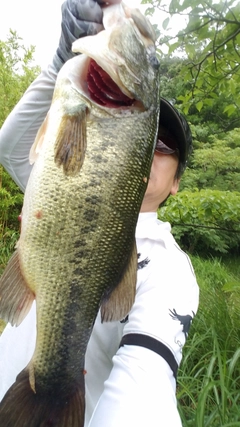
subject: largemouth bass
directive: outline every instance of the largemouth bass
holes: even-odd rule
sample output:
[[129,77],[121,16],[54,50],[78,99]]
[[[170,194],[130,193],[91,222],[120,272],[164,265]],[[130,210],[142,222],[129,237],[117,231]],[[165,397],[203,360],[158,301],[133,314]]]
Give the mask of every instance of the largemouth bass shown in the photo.
[[23,426],[30,427],[48,426],[67,427],[82,427],[84,423],[84,356],[95,318],[101,306],[102,321],[120,320],[127,315],[134,301],[136,283],[137,257],[135,243],[135,229],[140,208],[148,182],[157,134],[159,113],[159,64],[156,57],[154,32],[150,24],[138,11],[119,5],[107,7],[104,12],[104,30],[97,35],[80,39],[73,44],[73,50],[82,53],[66,63],[59,72],[50,110],[37,136],[29,158],[34,164],[25,194],[22,215],[21,232],[17,247],[0,281],[0,317],[16,325],[20,324],[27,314],[35,297],[37,309],[37,340],[33,357],[29,364],[19,375],[0,405],[0,425],[7,427]]

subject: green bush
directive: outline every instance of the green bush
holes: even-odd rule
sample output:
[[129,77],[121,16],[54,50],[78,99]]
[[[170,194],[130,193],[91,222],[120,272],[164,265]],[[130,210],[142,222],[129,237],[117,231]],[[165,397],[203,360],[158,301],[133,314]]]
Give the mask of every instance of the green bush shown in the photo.
[[197,253],[205,256],[210,254],[216,255],[239,251],[240,245],[240,193],[206,189],[208,190],[193,191],[185,190],[178,193],[175,197],[171,197],[167,200],[166,205],[159,209],[158,214],[159,219],[165,221],[169,221],[172,226],[172,232],[182,248],[191,253]]
[[6,41],[0,40],[0,127],[2,125],[8,115],[12,110],[30,84],[37,76],[40,72],[40,67],[34,65],[33,62],[34,47],[27,48],[22,44],[22,40],[15,31],[10,30]]
[[0,275],[14,248],[15,244],[19,236],[19,222],[18,218],[21,212],[23,200],[23,195],[17,186],[13,181],[7,172],[0,166]]
[[200,125],[195,126],[191,125],[191,129],[193,134],[193,141],[194,147],[192,156],[188,167],[181,180],[180,188],[186,190],[192,190],[193,188],[204,189],[227,191],[236,191],[240,192],[240,136],[239,127],[230,131],[222,133],[216,132],[216,135],[206,134],[206,129],[199,126]]

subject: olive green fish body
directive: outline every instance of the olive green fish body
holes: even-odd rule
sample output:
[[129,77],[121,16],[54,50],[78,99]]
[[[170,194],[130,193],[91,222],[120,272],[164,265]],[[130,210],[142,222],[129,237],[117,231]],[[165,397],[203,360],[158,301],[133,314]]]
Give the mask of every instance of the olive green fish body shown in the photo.
[[[17,248],[0,281],[0,315],[13,324],[19,325],[30,309],[32,301],[36,297],[37,313],[37,340],[33,357],[26,369],[19,374],[16,382],[7,393],[0,405],[0,421],[6,426],[13,427],[21,425],[31,427],[53,425],[59,427],[82,427],[84,420],[84,357],[87,345],[96,316],[100,307],[103,321],[120,320],[128,314],[134,300],[136,281],[137,259],[135,243],[135,229],[140,208],[148,182],[158,127],[159,107],[159,83],[158,68],[150,26],[138,13],[125,17],[130,13],[127,8],[123,19],[119,13],[120,24],[96,36],[79,40],[74,48],[86,54],[73,58],[64,65],[58,76],[50,111],[38,134],[30,157],[35,162],[25,194],[22,215],[21,233]],[[105,97],[102,93],[106,83],[105,71],[131,102],[129,106],[102,106],[93,101],[88,90],[90,58],[100,64],[104,71],[99,85],[101,102]],[[100,39],[99,49],[93,46]],[[116,101],[107,98],[107,104]]]
[[[99,307],[102,296],[118,285],[127,266],[133,250],[135,229],[137,218],[144,193],[152,159],[152,148],[145,136],[149,134],[152,140],[151,129],[155,128],[149,119],[149,114],[143,113],[147,119],[140,122],[138,114],[114,121],[110,118],[97,121],[91,121],[87,127],[87,140],[91,142],[86,151],[83,165],[78,175],[66,178],[62,169],[56,166],[54,160],[54,146],[50,151],[48,145],[42,161],[43,166],[34,170],[25,197],[27,207],[23,207],[22,234],[18,246],[21,261],[27,281],[36,294],[38,319],[38,338],[34,361],[35,377],[46,370],[46,378],[49,374],[49,362],[54,375],[61,376],[63,361],[71,366],[75,366],[72,376],[74,381],[83,359],[91,328]],[[142,128],[143,138],[136,137],[135,127]],[[71,350],[71,356],[65,354],[66,342]],[[52,339],[56,343],[52,349],[48,344]],[[25,219],[25,208],[28,214]],[[33,197],[32,185],[35,189]],[[41,350],[46,348],[46,354]],[[69,363],[65,360],[69,356]]]

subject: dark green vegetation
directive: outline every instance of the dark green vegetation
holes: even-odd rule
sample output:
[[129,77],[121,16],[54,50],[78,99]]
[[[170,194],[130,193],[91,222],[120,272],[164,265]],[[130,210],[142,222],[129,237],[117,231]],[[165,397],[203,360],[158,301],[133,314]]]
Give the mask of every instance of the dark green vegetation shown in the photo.
[[[168,56],[160,52],[163,41],[171,44],[171,36],[161,33],[159,48],[162,72],[161,85],[162,95],[171,100],[186,114],[190,122],[194,140],[194,151],[188,168],[182,180],[179,194],[169,200],[159,212],[159,217],[173,224],[173,232],[181,247],[189,253],[194,266],[200,289],[200,304],[198,313],[191,328],[178,378],[178,395],[179,407],[184,427],[240,427],[240,265],[239,261],[240,241],[240,91],[240,2],[202,2],[198,0],[173,0],[169,6],[169,22],[165,21],[164,28],[171,27],[171,16],[178,14],[189,16],[189,20],[176,38]],[[13,250],[17,238],[19,226],[17,218],[21,210],[22,195],[7,174],[0,167],[0,272]],[[12,50],[12,42],[0,43],[0,103],[0,125],[35,75],[35,71],[26,63],[26,79],[18,73],[11,74],[12,66],[4,67],[20,49]],[[159,1],[152,0],[153,7],[163,9]],[[13,85],[9,84],[12,78],[16,78]],[[11,50],[7,56],[4,49]]]
[[[194,138],[194,151],[188,168],[181,182],[180,191],[176,197],[169,199],[164,207],[159,210],[160,219],[169,221],[173,226],[173,233],[180,244],[190,255],[200,287],[200,301],[199,310],[191,328],[189,337],[183,351],[184,355],[178,378],[178,397],[179,409],[184,427],[240,427],[240,265],[239,261],[240,237],[240,112],[240,4],[231,0],[224,1],[172,0],[167,7],[164,1],[152,0],[153,8],[148,9],[149,14],[156,13],[156,9],[168,11],[159,35],[159,52],[161,56],[162,78],[162,95],[170,99],[187,115]],[[187,16],[187,22],[178,34],[167,30],[171,25],[171,17]],[[163,55],[162,47],[165,42],[169,47],[168,55]]]

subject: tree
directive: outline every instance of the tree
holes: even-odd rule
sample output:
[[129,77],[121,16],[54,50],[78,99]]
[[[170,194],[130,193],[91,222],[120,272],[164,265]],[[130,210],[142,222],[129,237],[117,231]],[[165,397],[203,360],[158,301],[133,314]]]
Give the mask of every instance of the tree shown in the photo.
[[[153,16],[157,9],[168,14],[162,25],[165,35],[159,36],[159,44],[167,43],[169,49],[168,55],[174,54],[186,58],[181,71],[182,77],[188,85],[188,90],[178,98],[182,103],[182,109],[186,114],[194,106],[199,112],[205,109],[217,118],[225,128],[238,126],[240,122],[240,103],[240,4],[234,0],[171,0],[168,5],[164,5],[162,0],[152,0],[152,6],[145,12]],[[175,16],[186,16],[187,20],[185,28],[176,34],[170,36],[166,35],[167,28],[171,25],[171,18]],[[221,99],[221,108],[215,109],[216,101]],[[149,0],[143,0],[142,3],[149,3]]]
[[192,131],[194,139],[194,155],[189,166],[182,179],[181,188],[192,190],[194,188],[202,189],[206,188],[225,191],[238,191],[240,195],[240,136],[239,129],[235,129],[224,134],[206,135],[200,140],[199,139],[197,126],[192,126]]
[[0,41],[0,127],[8,115],[26,90],[30,84],[39,73],[41,69],[37,66],[32,64],[34,51],[34,47],[26,48],[21,42],[21,38],[11,29],[6,41]]
[[216,255],[230,253],[235,254],[239,253],[240,245],[240,224],[239,220],[240,204],[240,192],[234,192],[205,189],[193,191],[192,189],[179,192],[175,197],[170,197],[164,206],[159,209],[158,215],[161,220],[170,222],[172,226],[172,232],[182,248],[191,253],[197,253],[204,256]]

